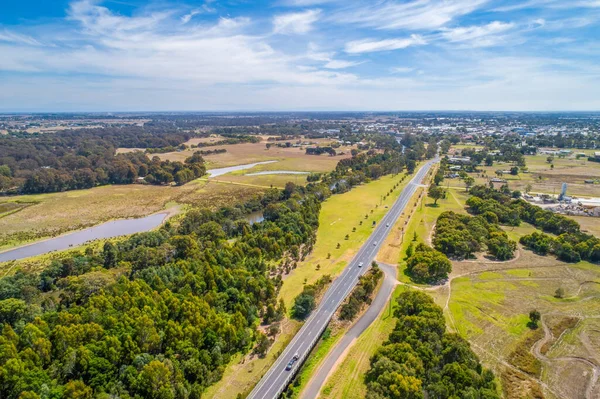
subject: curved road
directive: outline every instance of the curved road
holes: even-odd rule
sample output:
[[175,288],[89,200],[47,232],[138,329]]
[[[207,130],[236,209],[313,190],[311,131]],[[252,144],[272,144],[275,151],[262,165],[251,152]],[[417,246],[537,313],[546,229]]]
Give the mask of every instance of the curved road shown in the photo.
[[[278,398],[290,382],[302,363],[306,358],[325,329],[334,313],[358,282],[359,277],[363,275],[377,254],[381,245],[391,230],[395,222],[405,209],[420,183],[438,159],[434,159],[426,162],[418,171],[413,178],[406,186],[394,204],[342,273],[332,284],[323,297],[319,306],[311,315],[272,366],[255,387],[248,397],[252,399],[273,399]],[[286,365],[296,354],[298,359],[290,370],[286,370]],[[361,262],[365,267],[358,267]]]
[[385,307],[396,285],[396,267],[382,263],[378,263],[380,268],[384,273],[384,280],[375,298],[368,309],[346,333],[328,354],[319,368],[309,382],[302,396],[302,399],[316,399],[329,374],[333,371],[337,362],[346,350],[375,320]]

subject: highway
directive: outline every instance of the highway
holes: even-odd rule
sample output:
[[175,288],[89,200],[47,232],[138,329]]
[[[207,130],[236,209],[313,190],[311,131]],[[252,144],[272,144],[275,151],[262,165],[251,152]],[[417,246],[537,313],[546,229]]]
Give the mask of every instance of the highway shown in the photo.
[[384,274],[384,278],[380,288],[371,304],[367,310],[352,326],[347,332],[329,352],[319,367],[313,374],[302,394],[301,399],[313,399],[317,398],[324,384],[327,380],[330,374],[334,371],[337,362],[344,359],[344,353],[367,328],[374,322],[385,307],[388,302],[397,282],[397,270],[395,266],[379,263],[380,268]]
[[[249,395],[249,399],[277,399],[285,389],[325,329],[336,310],[356,285],[360,276],[367,271],[379,250],[383,242],[392,229],[395,222],[404,211],[421,182],[437,159],[426,162],[417,172],[401,193],[397,199],[352,260],[340,275],[334,281],[324,295],[317,309],[313,311],[302,327]],[[290,370],[286,370],[287,364],[295,355],[299,357]],[[364,267],[358,267],[361,262]]]

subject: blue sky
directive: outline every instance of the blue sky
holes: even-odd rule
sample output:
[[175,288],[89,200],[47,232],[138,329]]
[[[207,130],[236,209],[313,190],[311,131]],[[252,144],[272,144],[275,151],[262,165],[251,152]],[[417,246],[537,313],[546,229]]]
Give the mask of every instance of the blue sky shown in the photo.
[[272,0],[143,1],[139,0],[2,0],[0,7],[0,111],[44,111],[303,110],[600,110],[600,0]]

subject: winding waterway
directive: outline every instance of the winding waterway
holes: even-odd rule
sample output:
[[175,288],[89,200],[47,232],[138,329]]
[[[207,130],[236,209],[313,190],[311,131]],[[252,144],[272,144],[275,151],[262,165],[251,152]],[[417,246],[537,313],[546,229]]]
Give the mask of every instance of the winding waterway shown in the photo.
[[[2,252],[0,252],[0,262],[12,261],[40,255],[56,251],[60,251],[79,246],[94,240],[111,238],[143,232],[151,230],[161,225],[168,216],[170,212],[163,212],[136,219],[123,219],[107,222],[102,224],[56,237],[36,242]],[[273,163],[278,161],[266,161],[254,163],[208,170],[209,177],[213,177],[220,176],[235,171],[249,169],[259,165]],[[263,221],[262,212],[254,212],[247,216],[247,220],[251,224]],[[275,171],[271,172],[266,172],[263,174],[272,173],[277,174],[284,171]]]
[[259,162],[248,164],[238,165],[229,167],[219,168],[207,170],[210,178],[211,178],[227,174],[228,173],[236,171],[250,169],[258,165],[268,164],[278,162],[275,160],[267,161]]
[[37,242],[13,249],[0,253],[0,262],[15,260],[36,256],[51,252],[64,250],[84,244],[89,241],[100,239],[105,239],[119,236],[132,234],[151,230],[161,225],[169,213],[164,212],[135,219],[123,219],[108,222],[82,230],[70,233],[53,238]]

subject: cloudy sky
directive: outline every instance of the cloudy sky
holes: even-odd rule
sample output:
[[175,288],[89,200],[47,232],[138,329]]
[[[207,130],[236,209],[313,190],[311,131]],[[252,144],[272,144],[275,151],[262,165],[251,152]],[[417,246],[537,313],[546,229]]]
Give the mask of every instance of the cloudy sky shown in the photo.
[[0,111],[92,111],[245,110],[250,111],[277,110],[600,110],[600,0],[204,0],[139,1],[135,0],[1,0],[0,13]]

